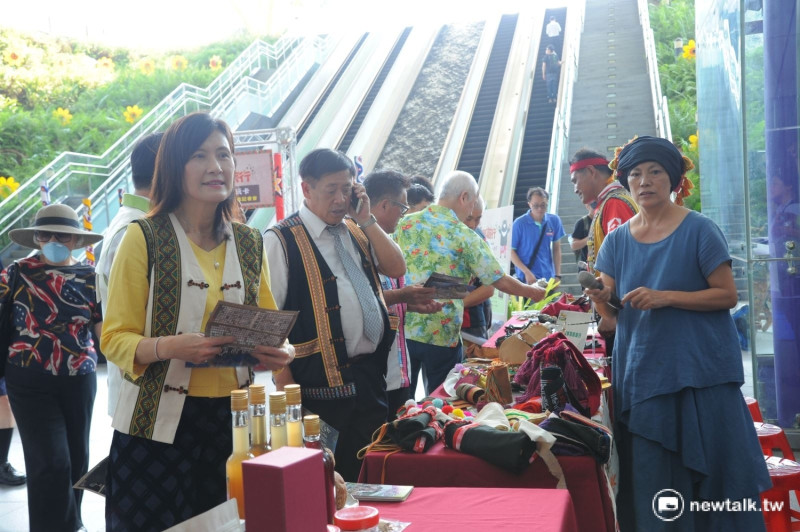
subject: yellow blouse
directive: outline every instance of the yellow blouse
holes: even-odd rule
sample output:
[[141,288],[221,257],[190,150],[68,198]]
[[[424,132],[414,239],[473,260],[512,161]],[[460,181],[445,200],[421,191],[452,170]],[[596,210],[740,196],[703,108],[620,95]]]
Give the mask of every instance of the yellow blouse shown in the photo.
[[[131,224],[126,231],[114,260],[109,281],[108,301],[104,307],[104,319],[100,347],[107,358],[135,378],[143,374],[147,366],[134,363],[136,348],[143,337],[149,289],[147,270],[147,247],[141,228],[136,224]],[[189,387],[189,395],[201,397],[224,397],[229,395],[231,390],[238,388],[234,368],[195,368],[192,372]],[[221,286],[227,241],[210,251],[203,250],[190,241],[196,258],[208,283],[213,286]],[[262,256],[259,297],[259,307],[275,309],[276,305],[269,287],[269,272],[265,251]],[[204,330],[206,322],[218,300],[222,299],[222,292],[218,290],[206,290],[205,312],[200,331]],[[223,264],[222,268],[214,268],[215,261]]]

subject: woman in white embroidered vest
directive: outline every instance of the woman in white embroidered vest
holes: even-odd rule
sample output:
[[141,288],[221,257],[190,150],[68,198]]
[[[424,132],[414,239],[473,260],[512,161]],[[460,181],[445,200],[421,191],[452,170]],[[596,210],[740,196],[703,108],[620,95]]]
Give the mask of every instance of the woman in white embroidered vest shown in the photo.
[[[215,507],[226,500],[225,461],[232,451],[229,392],[249,384],[252,374],[249,367],[191,367],[186,364],[204,364],[221,352],[221,347],[233,341],[233,337],[205,337],[202,333],[209,315],[219,300],[268,308],[276,308],[269,286],[269,275],[260,232],[234,221],[241,218],[234,194],[233,136],[227,124],[204,113],[193,113],[174,122],[165,133],[158,152],[152,192],[151,211],[144,220],[130,224],[114,260],[109,285],[109,298],[101,342],[106,357],[127,372],[112,422],[115,430],[110,451],[106,491],[106,529],[118,531],[162,530]],[[258,347],[254,353],[263,369],[280,370],[294,359],[294,348],[286,342],[282,348]]]

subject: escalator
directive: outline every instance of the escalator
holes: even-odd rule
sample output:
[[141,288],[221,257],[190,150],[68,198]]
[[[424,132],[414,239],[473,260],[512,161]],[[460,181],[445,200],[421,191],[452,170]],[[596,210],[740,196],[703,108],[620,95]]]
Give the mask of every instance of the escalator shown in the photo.
[[518,14],[502,15],[475,106],[456,169],[468,172],[479,180],[496,109],[499,95],[505,72],[511,46],[516,28],[518,18]]
[[376,77],[348,128],[344,136],[336,149],[342,152],[347,152],[373,103],[380,91],[386,78],[391,70],[412,29],[411,27],[406,27],[399,37],[387,59]]
[[[526,198],[527,192],[531,187],[546,187],[547,174],[556,104],[548,103],[546,84],[541,72],[542,59],[545,55],[546,46],[550,43],[543,24],[538,53],[538,59],[534,73],[534,81],[530,97],[523,141],[517,173],[515,191],[513,202],[514,206],[514,219],[524,214],[529,209]],[[544,17],[545,25],[552,15],[563,28],[566,22],[566,8],[547,9]]]
[[302,138],[309,126],[313,123],[314,119],[343,74],[367,38],[370,33],[364,33],[355,45],[330,82],[325,90],[301,125],[298,126],[296,137],[298,141]]

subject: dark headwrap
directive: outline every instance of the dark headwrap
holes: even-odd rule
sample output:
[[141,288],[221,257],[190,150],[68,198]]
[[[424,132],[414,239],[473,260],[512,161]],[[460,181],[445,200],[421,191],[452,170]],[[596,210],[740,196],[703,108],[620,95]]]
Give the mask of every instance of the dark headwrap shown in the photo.
[[636,137],[623,147],[617,149],[617,156],[609,165],[615,172],[615,176],[626,189],[630,190],[628,182],[628,175],[630,171],[641,163],[653,161],[662,165],[670,178],[671,190],[679,193],[675,203],[682,204],[682,198],[690,194],[689,190],[693,187],[690,181],[685,177],[685,173],[695,167],[689,158],[683,156],[674,144],[666,139],[648,136]]

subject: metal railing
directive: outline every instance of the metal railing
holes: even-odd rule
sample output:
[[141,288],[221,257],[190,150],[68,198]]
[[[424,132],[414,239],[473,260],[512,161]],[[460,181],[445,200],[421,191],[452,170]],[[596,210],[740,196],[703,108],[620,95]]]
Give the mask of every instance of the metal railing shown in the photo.
[[649,20],[649,12],[647,0],[637,0],[639,13],[640,23],[642,27],[643,33],[647,67],[649,76],[655,121],[657,135],[662,138],[672,141],[671,128],[667,98],[662,95],[654,36]]
[[[51,200],[71,204],[80,214],[83,208],[80,202],[84,197],[92,200],[94,231],[102,231],[118,209],[118,188],[128,190],[130,177],[129,158],[132,148],[141,137],[163,129],[176,118],[198,110],[208,110],[217,116],[236,119],[230,121],[233,128],[242,120],[236,118],[237,102],[246,96],[249,100],[244,107],[249,111],[272,113],[314,62],[322,61],[330,48],[328,36],[309,39],[291,37],[283,38],[273,45],[259,40],[248,46],[206,89],[183,83],[176,88],[100,156],[65,151],[0,203],[0,224],[7,238],[7,230],[29,225],[41,204],[39,191],[42,184],[47,184]],[[254,79],[250,76],[261,69],[278,69],[265,83]]]

